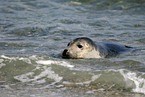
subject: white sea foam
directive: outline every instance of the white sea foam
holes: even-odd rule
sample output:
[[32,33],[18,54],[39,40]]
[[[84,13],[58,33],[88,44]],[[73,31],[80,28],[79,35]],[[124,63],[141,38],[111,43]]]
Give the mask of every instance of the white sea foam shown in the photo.
[[[128,85],[130,84],[133,82],[135,84],[135,87],[132,90],[133,92],[144,93],[145,94],[145,78],[142,77],[142,74],[138,76],[137,73],[134,72],[128,71],[126,73],[125,70],[120,70],[120,72],[123,76],[126,82],[126,85]],[[131,81],[133,81],[131,82]],[[144,74],[143,75],[144,75]]]
[[9,62],[13,61],[20,60],[25,62],[29,64],[33,64],[31,63],[31,59],[22,57],[10,57],[3,55],[1,55],[1,58],[7,59],[11,61]]
[[45,67],[44,65],[43,69],[44,69],[39,75],[35,75],[35,73],[33,72],[31,72],[24,74],[16,76],[14,78],[22,82],[28,82],[39,83],[43,83],[44,82],[45,84],[45,79],[40,79],[44,77],[49,78],[55,80],[55,82],[58,82],[62,80],[64,78],[62,77],[61,77],[53,71],[52,72],[51,67]]
[[49,65],[53,64],[60,65],[66,67],[71,67],[69,68],[75,67],[69,63],[64,61],[60,61],[48,60],[40,60],[35,62],[39,63],[37,64]]
[[22,82],[29,82],[35,80],[33,79],[28,78],[31,76],[32,77],[34,73],[35,72],[28,72],[28,73],[16,76],[14,76],[14,78]]
[[11,60],[15,60],[17,58],[11,57],[11,58],[4,55],[1,55],[2,58]]

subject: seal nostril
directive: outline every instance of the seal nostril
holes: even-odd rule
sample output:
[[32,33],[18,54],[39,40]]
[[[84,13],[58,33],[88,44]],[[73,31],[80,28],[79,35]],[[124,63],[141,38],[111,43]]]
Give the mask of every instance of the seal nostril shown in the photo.
[[66,48],[64,51],[65,53],[69,51],[67,50]]
[[66,56],[68,51],[69,50],[65,49],[62,54],[64,56]]

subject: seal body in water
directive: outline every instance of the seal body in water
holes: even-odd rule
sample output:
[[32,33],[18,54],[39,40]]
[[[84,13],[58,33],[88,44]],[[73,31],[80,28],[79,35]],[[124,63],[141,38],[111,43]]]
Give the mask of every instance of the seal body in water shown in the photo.
[[68,43],[68,44],[67,48],[63,51],[62,56],[62,58],[103,58],[113,56],[115,56],[121,53],[122,52],[129,50],[132,47],[130,47],[123,45],[115,43],[103,42],[98,43],[96,44],[90,39],[86,37],[79,37],[81,38],[77,38]]

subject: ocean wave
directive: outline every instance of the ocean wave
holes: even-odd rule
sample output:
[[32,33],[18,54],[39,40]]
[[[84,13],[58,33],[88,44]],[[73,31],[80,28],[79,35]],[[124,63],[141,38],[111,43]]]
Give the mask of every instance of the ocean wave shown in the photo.
[[[121,88],[124,89],[130,90],[130,92],[142,93],[145,94],[145,73],[143,72],[132,71],[125,69],[111,69],[95,70],[94,72],[94,67],[92,70],[85,67],[79,67],[81,66],[76,64],[65,60],[56,59],[46,58],[43,56],[38,56],[36,55],[24,57],[25,56],[11,56],[1,55],[0,58],[0,64],[2,72],[8,73],[7,74],[6,78],[9,79],[9,77],[13,77],[14,78],[10,81],[16,80],[23,83],[31,83],[36,85],[39,84],[49,84],[40,88],[47,88],[51,85],[52,87],[52,85],[56,87],[62,86],[63,87],[69,85],[88,85],[88,87],[91,87],[96,89],[96,91],[102,91],[114,89],[116,90]],[[4,71],[8,69],[6,68],[9,68],[10,72]],[[3,73],[0,77],[4,79],[4,77]],[[10,74],[14,70],[15,74]],[[15,68],[17,67],[22,67],[20,68]]]

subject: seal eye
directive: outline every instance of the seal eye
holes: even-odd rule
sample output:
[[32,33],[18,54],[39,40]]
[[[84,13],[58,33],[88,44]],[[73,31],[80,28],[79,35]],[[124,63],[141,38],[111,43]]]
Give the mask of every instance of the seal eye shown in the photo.
[[78,46],[77,44],[78,48],[82,48],[83,46],[79,44]]

